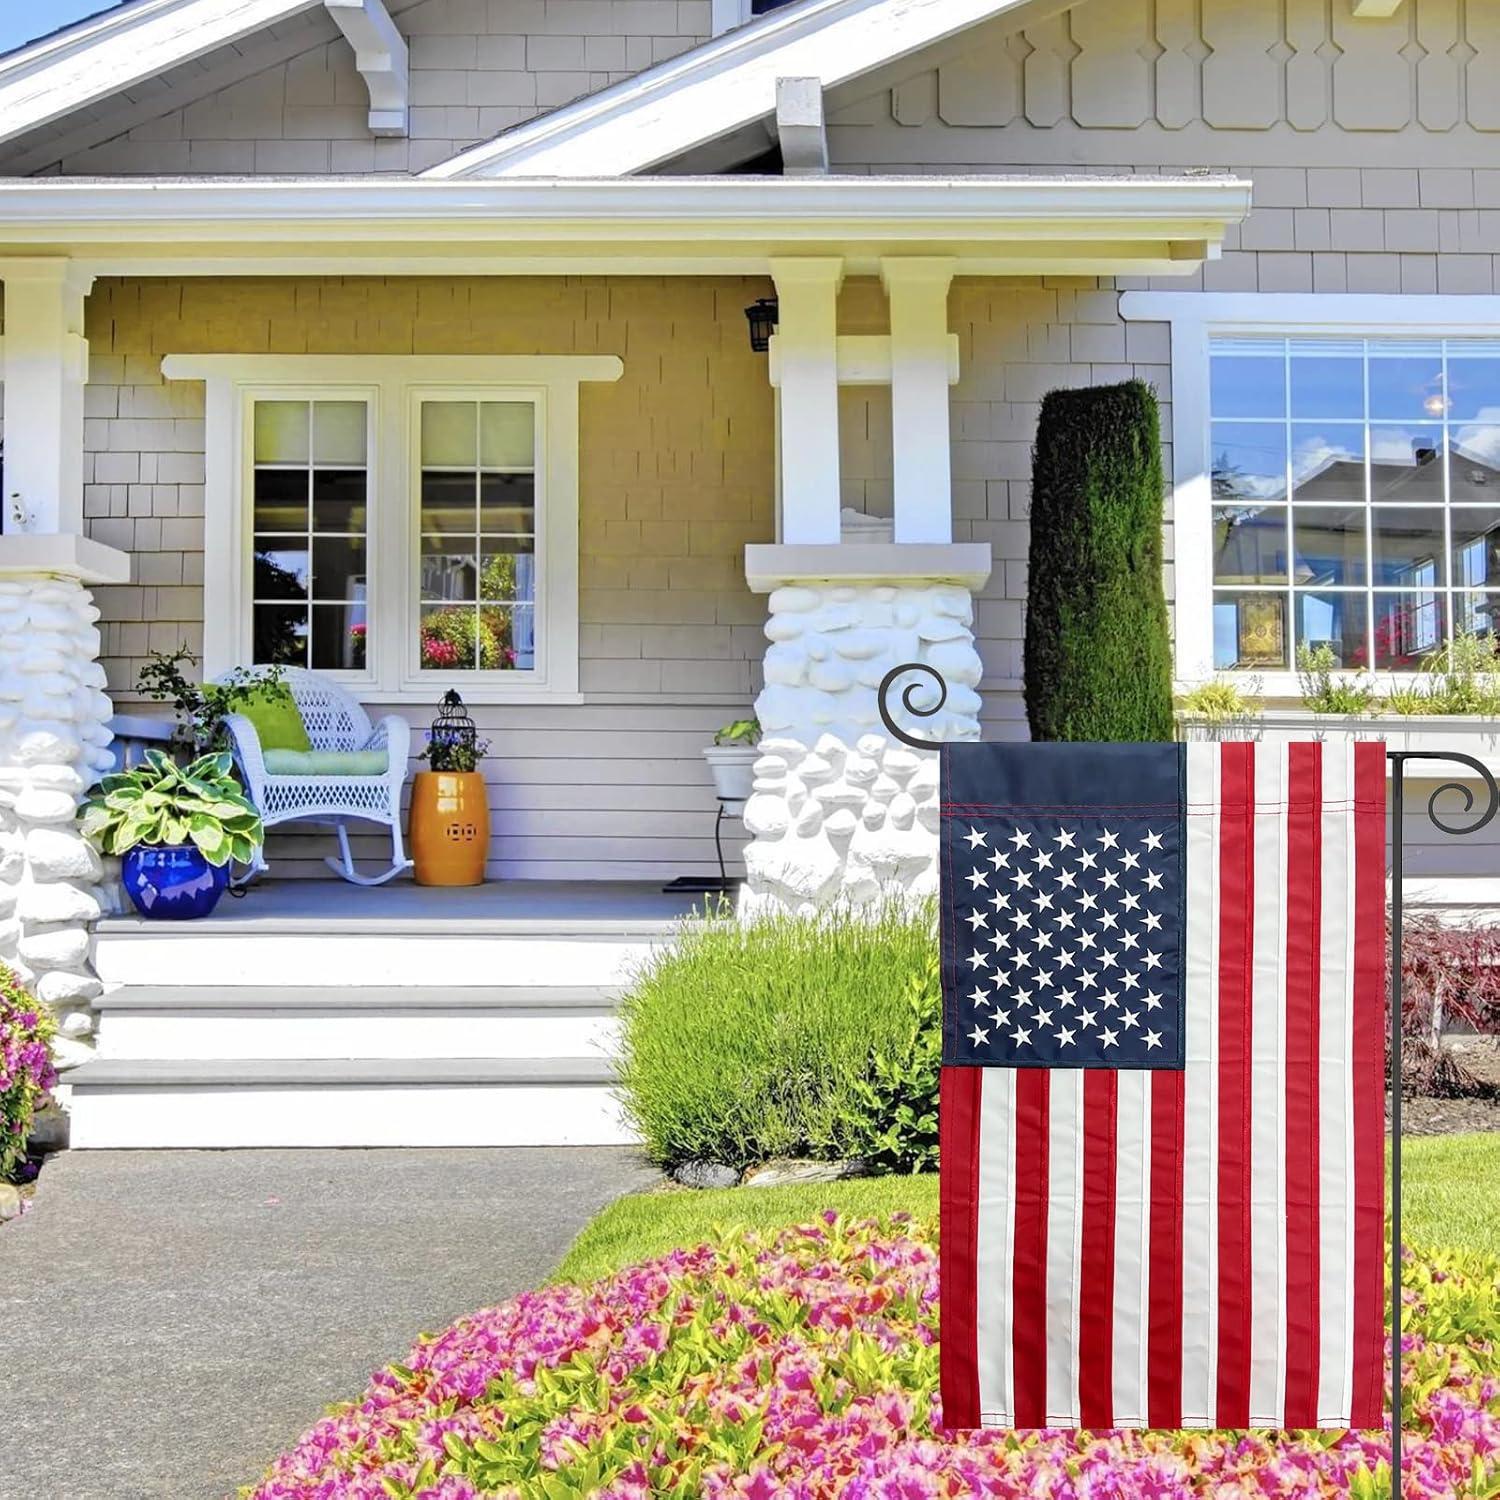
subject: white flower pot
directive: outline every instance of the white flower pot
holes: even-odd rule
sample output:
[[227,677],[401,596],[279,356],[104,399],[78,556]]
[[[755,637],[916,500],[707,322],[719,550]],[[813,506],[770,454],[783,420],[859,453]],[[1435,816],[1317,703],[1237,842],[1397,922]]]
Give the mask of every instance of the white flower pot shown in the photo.
[[755,746],[736,744],[709,747],[702,751],[712,773],[717,795],[725,811],[732,816],[740,816],[752,792],[755,765],[759,752]]

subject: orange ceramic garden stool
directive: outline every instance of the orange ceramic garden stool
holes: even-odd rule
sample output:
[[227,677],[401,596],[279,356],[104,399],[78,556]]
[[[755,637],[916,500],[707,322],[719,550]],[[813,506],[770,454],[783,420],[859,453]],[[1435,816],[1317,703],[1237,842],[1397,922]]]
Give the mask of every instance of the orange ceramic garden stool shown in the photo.
[[486,784],[477,767],[489,744],[478,740],[473,720],[467,712],[458,693],[450,690],[444,697],[441,710],[428,735],[428,745],[421,755],[431,768],[414,776],[410,815],[410,835],[416,884],[427,886],[471,886],[483,883],[490,835]]
[[488,805],[485,781],[479,772],[426,771],[414,777],[410,818],[410,835],[416,883],[426,886],[468,886],[483,883],[489,832]]

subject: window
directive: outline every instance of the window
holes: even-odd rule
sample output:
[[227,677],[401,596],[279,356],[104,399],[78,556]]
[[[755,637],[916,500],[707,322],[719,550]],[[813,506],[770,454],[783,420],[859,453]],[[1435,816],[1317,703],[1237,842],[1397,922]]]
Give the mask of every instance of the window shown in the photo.
[[328,671],[363,671],[366,664],[368,621],[369,415],[365,399],[268,399],[253,401],[252,486],[251,660],[258,664],[280,663]]
[[431,704],[452,684],[472,703],[579,701],[579,386],[619,379],[624,363],[614,355],[174,355],[161,361],[166,378],[205,381],[204,671],[211,677],[252,661],[283,661],[341,675],[366,702]]
[[1500,600],[1500,341],[1474,338],[1301,338],[1217,335],[1209,340],[1208,459],[1212,546],[1212,665],[1216,670],[1289,671],[1302,647],[1327,646],[1340,666],[1406,672],[1423,669],[1426,657],[1456,632],[1490,632],[1492,605]]
[[464,398],[420,398],[417,495],[419,529],[418,662],[421,671],[531,671],[537,660],[537,577],[536,406],[532,401]]

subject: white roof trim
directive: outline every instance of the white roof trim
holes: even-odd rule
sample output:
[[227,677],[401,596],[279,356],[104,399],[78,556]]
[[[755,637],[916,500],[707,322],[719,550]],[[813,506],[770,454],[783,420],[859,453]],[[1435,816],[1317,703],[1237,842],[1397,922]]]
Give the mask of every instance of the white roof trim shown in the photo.
[[427,170],[424,177],[611,176],[638,172],[775,113],[778,77],[818,78],[827,90],[1024,4],[1026,0],[802,0],[609,88],[522,125]]
[[1250,183],[1223,177],[861,177],[649,177],[573,180],[442,181],[377,177],[358,179],[80,179],[56,177],[0,180],[0,283],[7,255],[71,255],[95,275],[149,274],[171,262],[181,274],[226,274],[241,264],[262,275],[311,274],[330,267],[341,273],[564,274],[587,271],[653,274],[766,273],[777,255],[840,255],[851,272],[874,273],[887,255],[951,254],[961,274],[1187,274],[1216,252],[1228,227],[1249,211]]
[[0,60],[0,141],[13,138],[316,5],[322,0],[136,0],[119,8],[42,39]]

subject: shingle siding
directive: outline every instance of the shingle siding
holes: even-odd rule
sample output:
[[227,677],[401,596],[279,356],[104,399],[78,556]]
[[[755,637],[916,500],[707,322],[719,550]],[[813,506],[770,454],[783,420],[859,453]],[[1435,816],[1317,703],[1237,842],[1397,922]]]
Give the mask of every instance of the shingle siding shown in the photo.
[[[422,0],[395,13],[396,24],[408,40],[410,71],[409,137],[375,139],[368,132],[368,95],[346,41],[326,36],[332,25],[302,24],[306,48],[175,109],[171,101],[193,87],[196,63],[171,75],[176,87],[161,94],[161,114],[100,107],[101,126],[85,147],[71,141],[77,119],[0,148],[0,169],[73,174],[347,174],[416,172],[538,114],[631,76],[708,38],[711,0]],[[46,149],[49,138],[61,143],[54,155]]]

